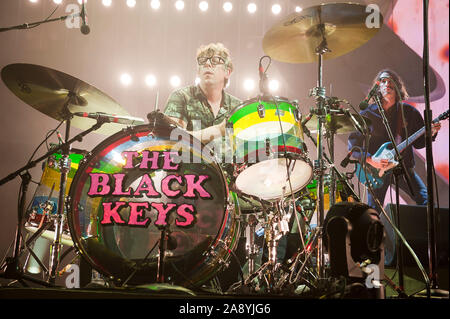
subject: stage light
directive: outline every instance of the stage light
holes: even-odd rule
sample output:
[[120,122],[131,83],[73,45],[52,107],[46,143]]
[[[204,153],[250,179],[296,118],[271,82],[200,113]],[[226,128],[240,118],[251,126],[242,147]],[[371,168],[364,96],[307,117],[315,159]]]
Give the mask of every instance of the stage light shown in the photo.
[[270,80],[269,85],[269,90],[272,92],[276,92],[279,88],[279,84],[278,80]]
[[209,6],[207,1],[202,1],[199,3],[199,7],[201,11],[207,11]]
[[147,86],[152,87],[156,85],[156,77],[154,75],[150,74],[145,77],[145,82]]
[[62,0],[53,0],[54,3],[58,5],[62,3]]
[[85,5],[87,2],[87,0],[79,0],[78,1],[78,2],[81,6],[83,3],[83,1],[84,1]]
[[302,11],[303,10],[300,6],[296,6],[295,8],[295,12],[297,12],[297,13]]
[[170,82],[171,86],[175,88],[176,87],[180,86],[181,82],[181,81],[180,77],[179,77],[175,75],[170,78]]
[[38,0],[28,0],[33,3],[37,3]]
[[112,0],[102,0],[102,4],[107,7],[111,6],[112,2]]
[[252,91],[255,87],[255,83],[254,80],[250,79],[246,79],[244,82],[244,89],[248,91]]
[[248,12],[252,14],[256,12],[257,8],[256,4],[254,3],[249,3],[247,7]]
[[225,12],[229,12],[232,11],[233,6],[231,2],[228,1],[223,4],[223,8]]
[[278,4],[274,4],[272,7],[272,13],[276,15],[278,15],[281,11],[282,10],[280,5]]
[[159,9],[161,4],[159,0],[151,0],[150,4],[151,8],[155,10]]
[[178,0],[175,2],[175,6],[178,11],[180,11],[184,9],[185,5],[184,1],[180,0]]
[[324,241],[324,245],[329,254],[331,270],[331,275],[358,278],[362,279],[366,276],[361,264],[375,264],[382,273],[384,265],[384,227],[379,218],[377,211],[365,204],[357,202],[341,202],[332,206],[328,212],[323,224],[323,234],[327,236]]
[[120,82],[125,86],[129,86],[132,82],[132,77],[127,73],[123,73],[120,77]]
[[127,0],[126,5],[127,3],[127,6],[131,8],[134,7],[135,7],[136,3],[136,0]]

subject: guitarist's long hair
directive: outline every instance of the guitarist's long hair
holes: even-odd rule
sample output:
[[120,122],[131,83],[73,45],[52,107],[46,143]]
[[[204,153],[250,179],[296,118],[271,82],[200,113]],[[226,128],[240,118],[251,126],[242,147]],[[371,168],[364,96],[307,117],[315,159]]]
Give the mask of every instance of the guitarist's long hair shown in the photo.
[[[396,103],[407,100],[409,97],[409,95],[402,79],[397,73],[392,70],[388,69],[384,69],[380,71],[379,71],[372,83],[372,87],[380,80],[380,76],[384,73],[388,73],[393,81],[394,84],[396,88]],[[375,103],[374,99],[372,98],[370,102]]]

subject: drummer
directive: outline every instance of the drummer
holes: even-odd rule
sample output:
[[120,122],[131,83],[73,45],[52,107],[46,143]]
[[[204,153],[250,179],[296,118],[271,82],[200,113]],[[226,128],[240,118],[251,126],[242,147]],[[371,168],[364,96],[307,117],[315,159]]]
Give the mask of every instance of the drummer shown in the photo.
[[[237,106],[241,104],[241,100],[224,91],[228,85],[233,69],[230,52],[222,43],[212,43],[200,46],[197,50],[197,74],[199,81],[197,85],[192,85],[176,90],[169,96],[164,113],[178,124],[182,128],[188,131],[196,138],[209,145],[213,144],[221,152],[231,152],[231,148],[224,143],[227,115]],[[238,265],[232,262],[229,268],[218,276],[223,290],[227,290],[230,285],[238,280]],[[244,263],[245,257],[244,246],[246,241],[240,240],[236,250],[240,263]],[[216,158],[222,158],[223,154],[216,154]],[[218,141],[220,146],[216,144]]]
[[189,131],[192,135],[206,144],[225,135],[226,121],[226,115],[235,107],[242,103],[239,99],[224,91],[227,86],[233,69],[230,52],[222,43],[211,43],[209,44],[200,46],[197,50],[197,75],[200,82],[196,85],[192,85],[173,91],[169,97],[165,108],[164,113],[175,121],[181,127]]

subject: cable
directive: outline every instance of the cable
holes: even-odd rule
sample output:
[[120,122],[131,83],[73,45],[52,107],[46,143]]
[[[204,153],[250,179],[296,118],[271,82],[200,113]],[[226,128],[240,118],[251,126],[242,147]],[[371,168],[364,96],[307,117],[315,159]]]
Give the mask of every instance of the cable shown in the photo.
[[50,15],[42,22],[31,27],[26,28],[29,29],[31,29],[39,26],[43,23],[47,22],[53,15],[59,7],[59,5],[56,6],[56,7]]
[[57,130],[65,121],[66,120],[62,120],[55,129],[51,130],[52,131],[47,132],[45,139],[38,145],[32,154],[27,163],[28,164],[31,162],[34,156],[37,152],[40,147],[45,143],[46,143],[50,136],[54,134]]

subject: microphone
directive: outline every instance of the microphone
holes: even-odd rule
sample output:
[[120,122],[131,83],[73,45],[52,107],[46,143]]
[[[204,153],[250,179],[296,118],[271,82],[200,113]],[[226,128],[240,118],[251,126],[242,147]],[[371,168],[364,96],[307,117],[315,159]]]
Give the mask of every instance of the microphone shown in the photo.
[[87,0],[82,0],[82,6],[81,13],[80,15],[82,20],[82,24],[80,29],[82,34],[86,35],[90,33],[90,28],[88,25],[87,12],[85,6],[85,1]]
[[341,162],[340,164],[343,168],[347,167],[348,163],[349,165],[351,155],[352,155],[354,151],[354,147],[352,147],[348,154],[346,156]]
[[379,88],[380,81],[377,81],[372,88],[364,100],[359,104],[359,108],[362,110],[364,110],[368,107],[369,103],[369,101],[377,92]]
[[120,116],[98,112],[93,113],[81,112],[77,112],[73,113],[73,115],[81,117],[85,117],[98,120],[102,120],[109,123],[114,123],[130,125],[137,125],[144,124],[144,120],[140,118],[133,117],[127,116]]

